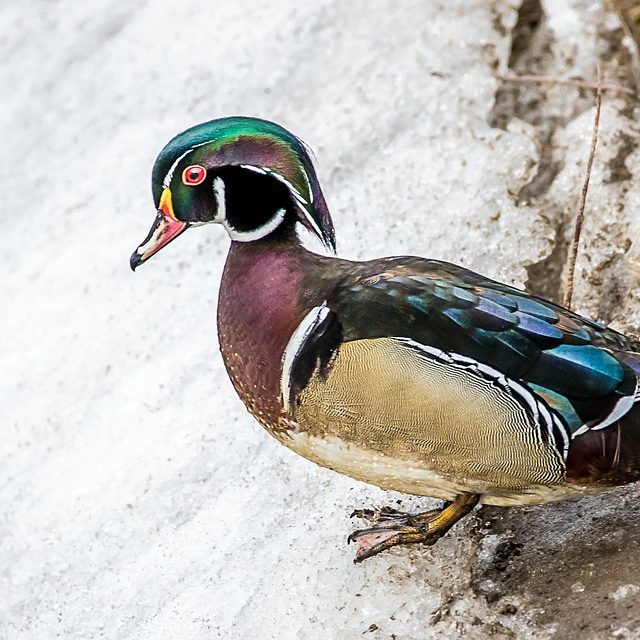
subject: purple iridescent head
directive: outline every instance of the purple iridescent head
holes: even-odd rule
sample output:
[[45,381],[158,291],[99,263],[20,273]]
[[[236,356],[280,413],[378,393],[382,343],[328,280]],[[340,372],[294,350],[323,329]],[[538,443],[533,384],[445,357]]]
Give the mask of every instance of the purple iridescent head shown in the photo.
[[245,117],[231,117],[211,121],[191,128],[172,139],[160,153],[153,167],[152,178],[153,196],[158,215],[149,235],[131,257],[131,265],[134,269],[190,226],[213,222],[223,224],[233,241],[248,242],[264,238],[285,226],[291,226],[299,222],[315,235],[331,250],[335,250],[335,236],[332,222],[307,149],[299,139],[277,124],[263,120]]

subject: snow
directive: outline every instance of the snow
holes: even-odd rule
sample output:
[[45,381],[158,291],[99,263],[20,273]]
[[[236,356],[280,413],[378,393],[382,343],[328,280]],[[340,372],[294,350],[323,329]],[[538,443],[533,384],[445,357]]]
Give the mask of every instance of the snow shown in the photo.
[[[132,275],[127,259],[151,226],[150,169],[158,150],[177,132],[197,122],[228,114],[254,115],[278,121],[306,140],[317,152],[322,183],[334,216],[341,256],[363,258],[386,254],[417,254],[453,261],[514,284],[524,285],[569,231],[590,138],[592,96],[564,87],[545,87],[534,117],[524,109],[503,128],[491,125],[500,84],[494,72],[507,70],[519,1],[366,2],[362,0],[169,2],[164,0],[24,3],[13,0],[0,6],[0,81],[5,90],[0,113],[4,218],[2,237],[3,365],[0,484],[0,637],[10,640],[176,638],[348,638],[545,637],[557,629],[557,620],[532,622],[543,606],[523,581],[507,589],[489,569],[502,542],[521,539],[536,550],[539,570],[554,573],[544,554],[588,538],[595,525],[576,521],[575,504],[470,518],[432,549],[397,549],[354,567],[347,542],[353,508],[396,503],[415,509],[432,502],[379,490],[314,466],[278,445],[253,421],[235,395],[221,363],[215,332],[216,295],[228,240],[220,228],[200,228],[187,233]],[[611,97],[603,110],[603,132],[589,200],[598,214],[588,221],[578,270],[577,307],[629,330],[640,327],[640,300],[624,257],[636,235],[640,161],[635,145],[621,161],[630,174],[608,183],[604,164],[617,157],[626,137],[636,143],[640,133],[624,100]],[[596,4],[545,2],[552,45],[545,59],[555,74],[592,76],[593,63],[607,41],[596,26],[604,14]],[[517,196],[543,163],[540,119],[554,121],[553,152],[563,165],[548,190],[525,202]],[[631,492],[585,502],[611,516]],[[636,574],[602,586],[605,594],[638,580]],[[588,589],[597,578],[575,574]]]

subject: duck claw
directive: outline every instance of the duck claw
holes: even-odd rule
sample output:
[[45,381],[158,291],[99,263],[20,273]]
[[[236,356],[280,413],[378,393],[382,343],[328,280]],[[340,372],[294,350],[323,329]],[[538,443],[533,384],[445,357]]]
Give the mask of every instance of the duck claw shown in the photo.
[[433,545],[445,532],[429,532],[417,527],[408,527],[401,531],[391,528],[386,529],[380,528],[372,528],[354,532],[349,537],[348,541],[356,543],[354,563],[359,563],[383,551],[398,545],[418,543]]
[[365,520],[373,526],[352,532],[346,542],[356,544],[356,556],[354,562],[358,563],[394,546],[419,543],[432,546],[460,519],[470,512],[478,502],[480,496],[469,494],[458,495],[453,502],[445,503],[442,508],[418,513],[404,513],[386,506],[376,510],[367,509],[355,510],[351,515]]
[[378,509],[357,509],[352,512],[350,516],[352,518],[356,517],[356,518],[364,520],[370,523],[376,523],[394,519],[400,517],[407,517],[409,514],[399,511],[391,507],[384,506]]

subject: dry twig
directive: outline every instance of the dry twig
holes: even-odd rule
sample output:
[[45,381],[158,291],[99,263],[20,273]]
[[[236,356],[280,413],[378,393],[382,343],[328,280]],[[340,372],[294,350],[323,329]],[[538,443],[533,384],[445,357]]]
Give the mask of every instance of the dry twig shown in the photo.
[[598,92],[607,91],[622,93],[638,98],[636,91],[629,87],[614,83],[602,83],[599,79],[596,83],[575,79],[566,79],[556,78],[534,75],[504,75],[498,74],[496,77],[501,80],[509,82],[543,84],[556,84],[565,85],[594,90]]
[[586,201],[598,137],[602,92],[600,84],[600,67],[598,64],[597,69],[597,77],[595,113],[589,154],[585,178],[582,189],[578,212],[576,220],[573,240],[569,249],[567,272],[563,303],[565,307],[571,308],[574,282],[574,277],[579,243],[583,224]]

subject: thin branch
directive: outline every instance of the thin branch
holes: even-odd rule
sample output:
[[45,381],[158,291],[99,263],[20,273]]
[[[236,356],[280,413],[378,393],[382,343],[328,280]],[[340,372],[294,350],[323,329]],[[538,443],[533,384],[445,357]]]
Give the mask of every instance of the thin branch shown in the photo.
[[598,83],[596,89],[596,96],[595,113],[589,154],[585,178],[582,189],[578,212],[576,220],[573,240],[569,249],[567,273],[563,303],[565,307],[571,308],[573,292],[575,269],[580,238],[583,224],[586,201],[597,142],[601,108],[602,94],[600,83],[601,74],[599,64],[597,70]]
[[573,86],[598,91],[608,91],[627,94],[639,99],[636,91],[632,88],[614,83],[591,82],[575,79],[566,79],[556,78],[534,75],[504,75],[498,74],[496,77],[501,80],[509,82],[544,84],[556,84]]

